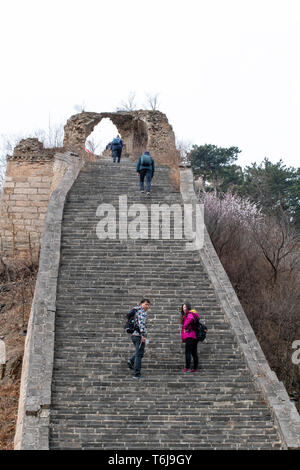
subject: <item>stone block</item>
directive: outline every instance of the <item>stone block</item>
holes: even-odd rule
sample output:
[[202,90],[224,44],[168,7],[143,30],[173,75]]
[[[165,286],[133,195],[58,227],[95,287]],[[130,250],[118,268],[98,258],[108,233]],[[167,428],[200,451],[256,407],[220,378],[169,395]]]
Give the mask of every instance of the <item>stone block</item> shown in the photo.
[[37,194],[37,189],[35,188],[15,188],[14,193],[17,194],[32,195]]
[[28,196],[28,200],[33,201],[49,201],[49,191],[48,194],[36,194],[38,193],[33,194],[29,194]]
[[31,187],[30,183],[28,182],[16,182],[15,185],[16,188],[27,188]]
[[38,188],[38,192],[39,196],[41,194],[46,194],[50,196],[50,187],[49,189],[43,188]]
[[48,191],[50,187],[50,183],[46,182],[35,182],[31,183],[30,187],[35,188],[44,189],[48,189]]
[[49,202],[45,200],[46,201],[40,201],[36,200],[34,203],[35,206],[39,208],[39,207],[42,208],[46,208],[46,211],[49,203]]
[[30,206],[30,202],[27,200],[16,200],[15,202],[16,206],[28,207]]
[[27,178],[28,182],[33,183],[39,182],[42,181],[42,177],[40,176],[30,176]]
[[29,214],[36,213],[37,213],[37,207],[35,207],[32,205],[25,207],[15,206],[13,209],[14,212],[22,212],[24,215],[25,216]]
[[13,194],[9,196],[9,200],[14,201],[28,199],[28,196],[23,194]]

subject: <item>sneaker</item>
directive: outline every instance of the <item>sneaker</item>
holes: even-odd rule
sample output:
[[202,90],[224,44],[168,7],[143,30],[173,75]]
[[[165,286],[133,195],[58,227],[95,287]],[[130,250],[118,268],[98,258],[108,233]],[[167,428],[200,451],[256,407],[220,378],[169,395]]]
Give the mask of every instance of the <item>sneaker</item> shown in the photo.
[[196,369],[191,369],[191,371],[189,372],[193,373],[198,372],[199,369],[198,368]]
[[132,378],[135,379],[140,379],[144,377],[141,375],[135,376],[137,375],[133,375]]
[[140,190],[141,194],[142,193],[146,192],[144,190]]
[[192,371],[189,369],[185,368],[180,372],[185,373],[189,373]]
[[148,190],[147,195],[148,196],[150,196],[150,192]]
[[131,360],[128,360],[127,362],[129,369],[133,369],[134,364],[133,364]]

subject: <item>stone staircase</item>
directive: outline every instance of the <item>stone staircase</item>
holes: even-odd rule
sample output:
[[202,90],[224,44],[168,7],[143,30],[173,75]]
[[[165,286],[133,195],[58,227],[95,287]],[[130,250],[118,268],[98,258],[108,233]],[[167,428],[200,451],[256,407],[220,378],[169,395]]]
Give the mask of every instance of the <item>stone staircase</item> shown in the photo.
[[[185,240],[138,240],[100,240],[95,233],[100,217],[95,216],[98,205],[107,202],[118,208],[120,194],[128,196],[128,204],[141,203],[150,208],[151,203],[182,204],[181,194],[171,186],[169,168],[160,166],[156,170],[150,199],[139,193],[135,164],[124,159],[120,165],[105,160],[89,164],[83,169],[68,196],[65,207],[62,229],[61,262],[58,283],[52,399],[50,418],[50,449],[281,449],[282,443],[270,411],[259,392],[255,388],[245,361],[217,299],[213,288],[196,252],[185,250]],[[200,371],[196,374],[183,375],[180,371],[184,366],[184,349],[180,339],[179,309],[184,300],[190,300],[209,329],[207,342],[198,345]],[[148,344],[142,364],[143,379],[134,381],[126,363],[134,350],[129,336],[123,330],[126,312],[144,297],[151,299],[151,310],[148,315]]]

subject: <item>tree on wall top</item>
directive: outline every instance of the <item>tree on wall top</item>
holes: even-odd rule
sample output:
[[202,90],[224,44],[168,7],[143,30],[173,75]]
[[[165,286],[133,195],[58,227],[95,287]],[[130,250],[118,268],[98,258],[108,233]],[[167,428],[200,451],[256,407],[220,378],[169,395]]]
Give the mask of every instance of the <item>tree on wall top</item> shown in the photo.
[[210,182],[216,190],[225,191],[231,186],[242,184],[242,172],[241,168],[233,163],[237,161],[238,155],[241,151],[236,147],[224,148],[209,144],[206,144],[201,146],[194,145],[188,156],[191,163],[194,174],[202,177],[204,182]]

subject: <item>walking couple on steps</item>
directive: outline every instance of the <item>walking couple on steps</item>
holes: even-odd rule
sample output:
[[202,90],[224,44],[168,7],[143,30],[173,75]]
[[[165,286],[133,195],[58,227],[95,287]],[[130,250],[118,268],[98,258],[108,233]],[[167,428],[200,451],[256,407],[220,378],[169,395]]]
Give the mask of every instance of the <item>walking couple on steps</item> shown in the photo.
[[[155,167],[154,161],[148,150],[146,151],[140,157],[136,165],[136,170],[138,175],[140,179],[140,192],[144,194],[144,181],[146,177],[146,188],[147,196],[150,196],[151,185],[152,179],[154,175]],[[118,134],[115,139],[106,146],[106,149],[111,149],[112,153],[113,162],[116,163],[116,162],[120,163],[122,153],[123,145],[123,141]]]
[[[142,378],[141,372],[142,360],[145,351],[145,347],[148,342],[147,337],[147,313],[150,309],[150,299],[142,299],[139,305],[132,309],[127,316],[128,319],[131,316],[133,324],[131,338],[135,348],[135,350],[132,356],[127,363],[129,368],[134,371],[133,379],[138,379]],[[189,302],[185,302],[181,307],[181,313],[180,322],[182,326],[181,333],[182,342],[185,343],[185,355],[186,367],[181,371],[184,373],[193,373],[198,371],[198,359],[197,346],[198,342],[197,335],[194,328],[195,319],[199,319],[199,314],[194,310]],[[191,358],[193,358],[193,369],[191,369]]]

